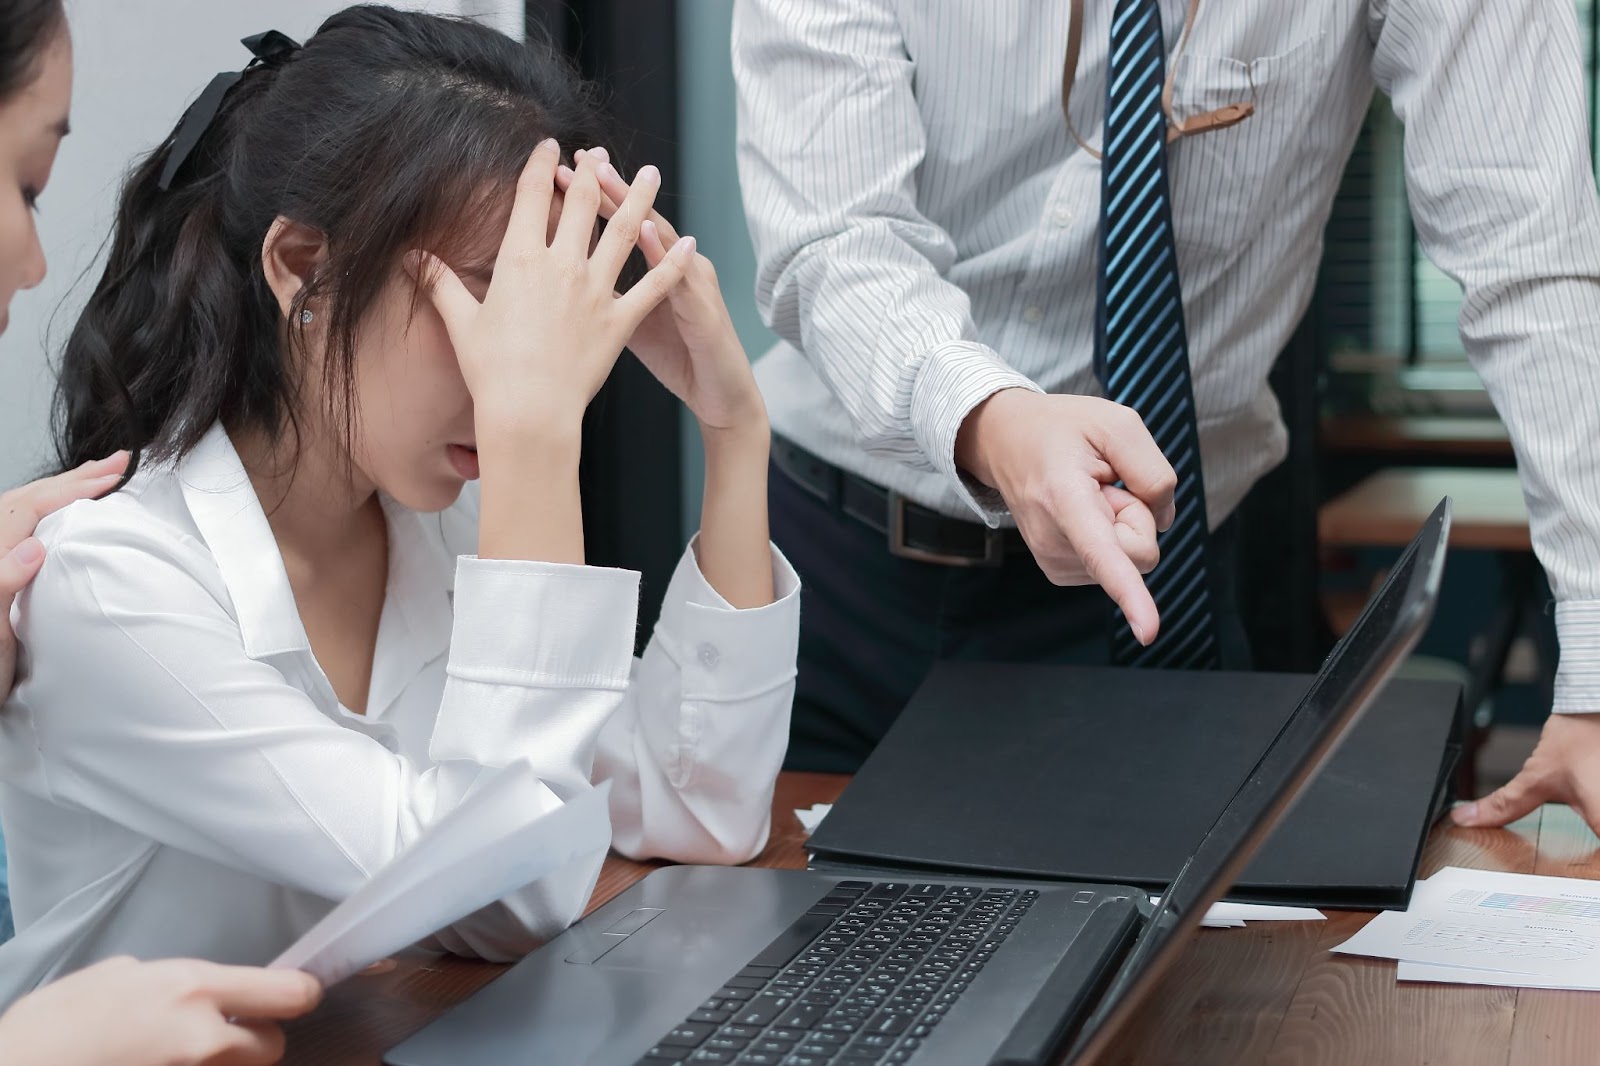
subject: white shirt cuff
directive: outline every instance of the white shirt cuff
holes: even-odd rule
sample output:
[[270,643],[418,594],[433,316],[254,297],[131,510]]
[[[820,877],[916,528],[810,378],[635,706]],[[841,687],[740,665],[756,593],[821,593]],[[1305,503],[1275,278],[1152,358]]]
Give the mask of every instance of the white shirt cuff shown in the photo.
[[483,559],[464,555],[458,559],[454,598],[454,619],[448,674],[461,680],[532,687],[627,690],[631,674],[640,578],[636,571],[546,562]]
[[1600,712],[1600,600],[1560,601],[1556,606],[1556,623],[1560,653],[1560,658],[1555,680],[1553,711],[1557,713],[1587,713]]
[[973,342],[961,341],[944,344],[930,352],[919,371],[913,391],[910,420],[922,451],[957,489],[962,500],[989,526],[994,527],[1009,513],[999,493],[961,471],[955,461],[956,436],[969,413],[989,396],[1006,388],[1024,388],[1036,392],[1043,392],[1032,380],[1008,366],[992,348]]
[[800,580],[788,561],[776,547],[770,545],[775,601],[762,607],[737,610],[710,585],[699,568],[693,542],[683,554],[666,591],[655,635],[681,670],[685,700],[729,701],[746,699],[786,683],[794,677],[798,650]]

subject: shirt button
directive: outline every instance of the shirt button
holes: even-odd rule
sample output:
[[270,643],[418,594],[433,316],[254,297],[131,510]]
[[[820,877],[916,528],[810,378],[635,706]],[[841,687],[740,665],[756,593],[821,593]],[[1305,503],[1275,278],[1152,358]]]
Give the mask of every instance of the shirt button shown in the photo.
[[1030,305],[1024,309],[1022,315],[1023,319],[1030,324],[1037,324],[1042,320],[1043,312],[1041,308],[1037,305]]
[[1073,220],[1075,216],[1072,210],[1066,207],[1062,207],[1055,210],[1052,215],[1053,222],[1058,226],[1064,227],[1070,224]]
[[716,646],[710,643],[702,643],[698,649],[698,657],[701,663],[708,669],[715,669],[720,661],[720,652]]

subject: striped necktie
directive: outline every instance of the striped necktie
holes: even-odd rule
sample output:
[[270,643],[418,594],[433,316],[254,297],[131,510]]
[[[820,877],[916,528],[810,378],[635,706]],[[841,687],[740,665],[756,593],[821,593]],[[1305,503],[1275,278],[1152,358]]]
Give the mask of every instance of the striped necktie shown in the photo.
[[1112,22],[1103,141],[1101,243],[1096,370],[1108,398],[1136,409],[1178,476],[1175,521],[1160,540],[1161,560],[1146,580],[1160,613],[1160,634],[1150,647],[1140,647],[1119,610],[1111,639],[1113,661],[1121,665],[1181,668],[1216,668],[1218,647],[1207,566],[1208,531],[1188,352],[1172,225],[1166,153],[1166,119],[1161,103],[1166,55],[1158,0],[1117,0]]

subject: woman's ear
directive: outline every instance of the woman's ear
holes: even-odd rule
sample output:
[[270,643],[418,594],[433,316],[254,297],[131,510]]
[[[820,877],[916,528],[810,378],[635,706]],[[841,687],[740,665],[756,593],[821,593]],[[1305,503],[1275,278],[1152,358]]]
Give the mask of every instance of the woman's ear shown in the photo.
[[282,315],[287,319],[293,311],[296,300],[310,285],[317,272],[327,259],[327,243],[323,234],[316,229],[280,216],[274,221],[264,239],[261,253],[264,276],[276,299]]

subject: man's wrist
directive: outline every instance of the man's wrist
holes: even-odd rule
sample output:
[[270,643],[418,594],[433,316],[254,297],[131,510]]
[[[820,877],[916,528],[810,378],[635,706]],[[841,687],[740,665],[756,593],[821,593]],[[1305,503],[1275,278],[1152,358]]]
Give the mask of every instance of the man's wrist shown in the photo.
[[992,462],[992,443],[995,435],[994,427],[1009,417],[1022,396],[1035,395],[1028,390],[1019,388],[1007,388],[995,392],[975,406],[967,415],[957,433],[954,455],[957,467],[988,487],[998,489],[997,479]]

